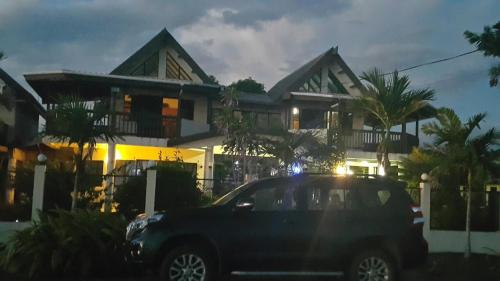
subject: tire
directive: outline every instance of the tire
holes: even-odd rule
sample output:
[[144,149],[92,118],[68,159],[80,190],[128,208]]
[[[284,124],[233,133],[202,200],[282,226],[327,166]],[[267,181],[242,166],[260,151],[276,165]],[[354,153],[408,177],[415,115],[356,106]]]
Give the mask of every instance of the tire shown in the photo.
[[[213,258],[203,248],[189,245],[185,245],[174,249],[167,253],[160,266],[159,274],[162,281],[178,281],[182,280],[203,281],[215,281],[215,268]],[[190,279],[186,277],[192,277]]]
[[348,281],[393,281],[397,280],[397,268],[393,258],[382,250],[367,250],[359,253],[352,260],[346,273]]

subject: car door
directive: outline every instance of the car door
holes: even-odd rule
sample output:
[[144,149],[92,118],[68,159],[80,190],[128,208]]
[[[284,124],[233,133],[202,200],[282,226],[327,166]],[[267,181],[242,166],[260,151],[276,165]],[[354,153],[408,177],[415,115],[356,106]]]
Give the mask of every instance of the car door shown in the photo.
[[[294,224],[296,217],[301,214],[299,201],[300,193],[297,183],[291,180],[277,179],[270,179],[257,184],[234,200],[235,207],[231,219],[231,244],[228,250],[230,267],[234,271],[280,271],[293,269],[298,257],[295,243],[296,239],[294,228],[301,227]],[[241,201],[253,201],[253,208],[249,210],[240,210],[235,206]]]
[[331,271],[336,269],[335,264],[336,260],[340,254],[342,246],[349,239],[348,224],[346,220],[349,211],[346,207],[348,196],[347,182],[330,178],[320,178],[315,180],[304,182],[302,186],[305,194],[305,211],[302,215],[297,217],[296,222],[300,227],[293,230],[297,238],[296,243],[296,248],[300,250],[301,270],[322,271]]

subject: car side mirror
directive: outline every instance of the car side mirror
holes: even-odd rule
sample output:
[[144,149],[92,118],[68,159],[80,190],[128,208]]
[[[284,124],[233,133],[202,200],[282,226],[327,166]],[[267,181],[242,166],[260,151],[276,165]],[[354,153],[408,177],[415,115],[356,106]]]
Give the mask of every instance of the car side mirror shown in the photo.
[[254,207],[255,202],[253,198],[245,198],[238,201],[237,202],[235,206],[235,210],[248,211],[252,210]]

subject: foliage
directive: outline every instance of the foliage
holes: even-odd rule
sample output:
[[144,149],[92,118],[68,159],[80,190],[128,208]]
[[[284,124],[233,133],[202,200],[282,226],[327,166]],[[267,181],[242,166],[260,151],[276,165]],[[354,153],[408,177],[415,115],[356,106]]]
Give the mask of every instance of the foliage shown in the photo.
[[[179,164],[161,164],[156,167],[157,173],[157,183],[155,199],[155,210],[172,210],[200,206],[202,197],[201,191],[197,187],[196,179],[190,170],[188,171]],[[144,211],[146,186],[146,173],[143,173],[142,175],[130,178],[127,182],[117,187],[114,198],[118,205],[118,211],[129,219]]]
[[240,92],[247,93],[252,93],[263,94],[265,93],[265,89],[263,84],[258,82],[251,77],[245,79],[241,79],[229,85],[229,88],[234,89]]
[[5,53],[2,51],[0,51],[0,61],[4,59],[5,59]]
[[428,151],[423,148],[413,148],[412,152],[407,157],[402,159],[401,163],[402,169],[402,174],[401,179],[407,182],[409,188],[418,188],[421,181],[421,175],[424,173],[429,173],[433,168],[437,166],[439,162],[430,155]]
[[209,81],[209,84],[219,85],[219,81],[217,79],[214,75],[209,75],[208,77]]
[[345,161],[345,147],[343,141],[341,128],[330,128],[326,130],[326,135],[324,141],[322,141],[322,136],[314,136],[313,145],[308,148],[308,155],[311,161],[308,162],[313,165],[318,166],[319,172],[324,173],[332,172],[335,166],[339,165],[339,164],[343,165]]
[[32,226],[16,232],[11,237],[0,256],[0,266],[9,272],[28,276],[34,279],[45,279],[63,277],[69,277],[73,279],[91,276],[105,276],[114,275],[123,271],[122,245],[124,241],[124,233],[126,222],[122,217],[112,214],[108,214],[85,210],[78,210],[71,212],[60,210],[55,210],[48,213],[41,213],[39,221],[34,222]]
[[367,90],[356,102],[357,107],[370,114],[381,126],[383,130],[382,139],[377,149],[377,158],[379,163],[384,167],[387,173],[390,166],[390,162],[388,156],[391,143],[390,136],[390,129],[395,126],[404,122],[407,117],[428,105],[428,101],[433,100],[434,96],[434,91],[429,89],[410,89],[410,78],[406,75],[400,76],[397,71],[393,72],[391,78],[385,78],[381,71],[376,68],[367,72],[363,72],[361,79],[367,82],[366,86]]
[[[476,46],[477,50],[482,51],[485,56],[500,57],[500,21],[491,27],[486,25],[484,28],[483,33],[479,34],[468,31],[465,31],[464,34],[465,38],[472,44]],[[498,85],[498,80],[500,76],[500,63],[499,65],[491,67],[489,72],[490,78],[490,86],[493,87]]]
[[466,217],[465,221],[466,225],[467,241],[466,256],[470,256],[470,236],[472,204],[472,190],[473,186],[482,187],[487,176],[496,177],[500,174],[500,133],[492,128],[481,134],[474,131],[477,129],[481,129],[480,125],[486,116],[484,113],[475,115],[463,123],[453,110],[445,108],[438,110],[437,122],[432,122],[423,126],[423,133],[434,137],[434,142],[426,147],[426,152],[433,162],[439,164],[430,170],[431,175],[436,176],[440,179],[447,178],[449,182],[453,182],[464,183],[467,188]]
[[57,103],[57,107],[47,113],[47,124],[44,130],[44,134],[49,136],[55,140],[65,143],[69,146],[74,144],[78,147],[74,158],[75,168],[75,177],[73,189],[72,209],[76,209],[80,184],[79,179],[85,167],[85,161],[91,157],[98,140],[103,140],[107,142],[116,140],[117,136],[104,121],[106,117],[110,115],[109,106],[103,102],[95,102],[93,106],[89,103],[76,96],[60,97]]

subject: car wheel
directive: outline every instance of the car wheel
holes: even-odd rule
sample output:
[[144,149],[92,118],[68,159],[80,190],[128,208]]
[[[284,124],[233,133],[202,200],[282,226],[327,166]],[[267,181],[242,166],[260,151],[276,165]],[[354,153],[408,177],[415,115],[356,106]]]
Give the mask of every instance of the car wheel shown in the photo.
[[213,281],[214,269],[213,262],[207,252],[201,248],[190,246],[184,246],[173,249],[166,255],[160,267],[160,278],[164,281]]
[[360,253],[352,259],[347,275],[349,281],[392,281],[396,280],[397,273],[395,264],[392,258],[384,252],[377,250],[368,250]]

